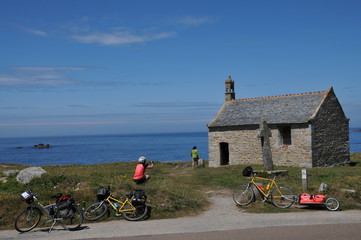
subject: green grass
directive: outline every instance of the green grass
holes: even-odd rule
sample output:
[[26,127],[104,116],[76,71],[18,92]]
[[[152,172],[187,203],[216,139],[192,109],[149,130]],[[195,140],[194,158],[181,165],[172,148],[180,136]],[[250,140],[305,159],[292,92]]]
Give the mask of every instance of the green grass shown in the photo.
[[[155,163],[155,167],[147,171],[152,177],[149,183],[144,187],[136,186],[132,179],[133,172],[136,164],[135,162],[128,163],[119,162],[112,163],[89,165],[41,166],[48,172],[40,178],[32,180],[29,184],[23,185],[16,181],[15,176],[7,177],[6,182],[0,183],[0,229],[13,229],[13,222],[18,213],[27,206],[20,199],[19,194],[27,189],[31,189],[42,197],[41,202],[45,204],[52,203],[51,196],[59,192],[72,195],[80,207],[84,207],[96,201],[96,192],[99,187],[110,185],[112,194],[117,197],[121,197],[137,188],[144,188],[148,197],[147,204],[152,207],[152,219],[173,218],[182,216],[199,214],[209,206],[207,190],[234,189],[239,183],[246,183],[249,179],[242,176],[243,165],[237,165],[214,168],[209,167],[192,169],[190,162]],[[355,166],[344,166],[325,168],[316,168],[308,169],[308,193],[317,194],[321,183],[326,183],[329,187],[326,194],[335,197],[340,200],[342,210],[353,209],[361,209],[361,152],[351,155],[352,162],[355,162]],[[278,169],[288,170],[288,174],[279,178],[277,182],[281,185],[287,185],[296,193],[302,193],[301,184],[301,168],[291,167],[279,167]],[[303,211],[299,209],[279,209],[270,204],[258,202],[243,208],[250,212],[274,212]],[[0,179],[6,177],[1,173],[5,170],[16,169],[20,170],[29,166],[10,164],[0,164]],[[261,170],[262,166],[253,165],[254,169]],[[356,190],[355,194],[341,189]],[[105,220],[115,219],[114,214]]]

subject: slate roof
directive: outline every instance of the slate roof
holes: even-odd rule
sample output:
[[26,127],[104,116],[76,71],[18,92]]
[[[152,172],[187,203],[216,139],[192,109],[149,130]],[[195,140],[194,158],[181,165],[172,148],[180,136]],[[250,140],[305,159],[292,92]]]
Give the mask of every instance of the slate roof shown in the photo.
[[208,127],[237,126],[259,124],[260,120],[266,120],[268,124],[280,124],[305,123],[312,119],[321,105],[324,99],[331,90],[332,92],[332,86],[328,91],[324,91],[307,93],[286,95],[267,97],[232,100],[225,102],[216,116],[208,125]]

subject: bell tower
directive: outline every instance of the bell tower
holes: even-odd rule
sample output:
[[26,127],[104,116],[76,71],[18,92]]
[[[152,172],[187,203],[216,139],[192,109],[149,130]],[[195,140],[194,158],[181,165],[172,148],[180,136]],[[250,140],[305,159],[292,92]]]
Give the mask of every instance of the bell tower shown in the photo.
[[231,76],[228,76],[228,78],[225,82],[225,101],[230,101],[235,99],[234,84],[234,80],[231,79]]

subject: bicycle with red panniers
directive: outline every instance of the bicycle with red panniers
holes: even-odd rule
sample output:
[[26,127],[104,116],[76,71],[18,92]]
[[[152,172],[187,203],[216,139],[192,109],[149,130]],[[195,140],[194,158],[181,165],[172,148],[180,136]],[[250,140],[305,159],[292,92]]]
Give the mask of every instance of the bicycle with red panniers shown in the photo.
[[73,198],[69,196],[65,196],[60,193],[51,197],[56,199],[56,203],[51,204],[43,206],[38,200],[39,196],[35,193],[30,190],[27,190],[20,195],[21,199],[27,203],[28,207],[23,210],[16,218],[14,224],[15,229],[19,232],[27,232],[35,228],[39,223],[43,215],[49,219],[46,222],[52,223],[49,232],[51,231],[56,223],[58,223],[64,228],[68,230],[76,230],[82,225],[83,221],[83,215],[81,211],[77,206]]

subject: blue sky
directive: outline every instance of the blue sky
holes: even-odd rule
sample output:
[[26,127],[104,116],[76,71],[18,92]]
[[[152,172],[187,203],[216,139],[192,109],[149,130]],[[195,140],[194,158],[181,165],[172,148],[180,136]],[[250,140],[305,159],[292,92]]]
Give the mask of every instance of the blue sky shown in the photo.
[[344,0],[280,1],[184,0],[180,1],[158,0],[107,1],[99,0],[22,0],[0,0],[0,137],[139,133],[208,131],[206,125],[215,115],[224,101],[224,82],[230,74],[235,81],[236,98],[258,97],[327,90],[332,85],[352,127],[361,127],[361,13],[361,1]]

